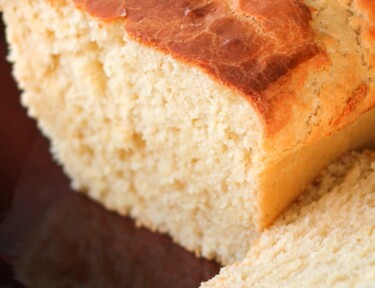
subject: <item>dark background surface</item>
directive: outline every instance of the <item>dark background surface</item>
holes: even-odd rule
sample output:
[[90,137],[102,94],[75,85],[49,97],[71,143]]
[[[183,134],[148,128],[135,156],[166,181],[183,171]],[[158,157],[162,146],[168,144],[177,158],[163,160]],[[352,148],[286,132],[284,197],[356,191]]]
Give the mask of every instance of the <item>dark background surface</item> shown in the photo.
[[143,287],[170,287],[193,288],[218,273],[219,267],[217,263],[199,259],[173,243],[169,237],[149,232],[145,229],[136,228],[131,220],[106,211],[100,206],[70,189],[68,180],[60,168],[50,158],[48,141],[38,132],[35,122],[26,116],[26,112],[20,105],[20,94],[11,76],[11,67],[6,61],[6,45],[4,39],[4,27],[0,22],[0,287]]

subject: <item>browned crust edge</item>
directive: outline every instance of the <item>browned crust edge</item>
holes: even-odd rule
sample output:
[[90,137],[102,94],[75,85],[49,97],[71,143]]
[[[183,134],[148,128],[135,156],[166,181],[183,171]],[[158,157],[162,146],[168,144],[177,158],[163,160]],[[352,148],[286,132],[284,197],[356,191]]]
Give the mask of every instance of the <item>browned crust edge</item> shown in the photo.
[[[277,106],[282,96],[269,92],[276,90],[273,88],[286,85],[288,75],[302,64],[322,53],[315,41],[313,32],[310,26],[310,22],[312,18],[310,9],[299,0],[258,1],[254,0],[239,0],[228,3],[218,0],[191,0],[185,1],[167,0],[163,1],[153,0],[130,0],[126,1],[102,0],[73,0],[74,4],[91,15],[103,21],[119,20],[124,21],[124,26],[128,34],[138,42],[157,49],[171,55],[184,62],[198,67],[222,84],[235,90],[242,94],[258,112],[270,134],[277,132],[287,121],[275,122],[280,116]],[[288,119],[287,108],[283,113],[283,120]]]

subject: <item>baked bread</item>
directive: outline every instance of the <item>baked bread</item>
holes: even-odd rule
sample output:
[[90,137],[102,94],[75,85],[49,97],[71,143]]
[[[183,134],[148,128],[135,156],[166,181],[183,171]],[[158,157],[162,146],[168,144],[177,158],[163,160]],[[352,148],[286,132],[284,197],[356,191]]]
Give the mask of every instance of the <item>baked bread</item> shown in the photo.
[[375,287],[375,152],[368,152],[361,154],[349,154],[327,168],[322,175],[319,183],[310,187],[299,203],[294,205],[268,230],[263,233],[257,244],[252,247],[245,260],[222,269],[219,275],[201,286],[203,288],[276,287]]
[[349,149],[374,144],[375,104],[374,2],[369,0],[339,1],[318,0],[238,1],[211,0],[167,1],[135,0],[124,1],[96,0],[1,0],[0,5],[7,27],[7,35],[11,50],[9,58],[14,64],[14,73],[23,92],[22,100],[31,116],[37,119],[42,130],[51,140],[53,154],[71,178],[74,188],[83,192],[112,210],[135,218],[139,224],[171,235],[175,241],[198,254],[227,264],[244,257],[252,242],[303,190],[329,161]]

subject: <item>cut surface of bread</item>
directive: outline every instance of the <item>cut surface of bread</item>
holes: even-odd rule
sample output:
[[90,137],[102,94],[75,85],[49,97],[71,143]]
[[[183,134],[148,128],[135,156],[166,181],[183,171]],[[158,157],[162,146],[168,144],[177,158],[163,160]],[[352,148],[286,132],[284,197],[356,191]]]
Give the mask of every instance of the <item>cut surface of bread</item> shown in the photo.
[[169,233],[175,241],[198,254],[227,264],[244,257],[252,242],[303,190],[328,162],[349,149],[367,147],[374,144],[375,110],[371,109],[375,103],[374,32],[374,3],[366,0],[344,1],[292,0],[266,1],[263,8],[254,1],[160,1],[133,1],[1,0],[0,5],[7,27],[7,35],[10,46],[10,59],[14,64],[14,74],[23,92],[22,102],[50,140],[53,154],[71,178],[73,186],[112,210],[135,218],[138,223],[157,231]]
[[310,187],[302,198],[280,217],[272,227],[263,233],[256,245],[252,247],[245,260],[222,269],[219,275],[208,282],[202,284],[201,288],[209,288],[282,287],[375,287],[375,152],[366,152],[362,154],[351,153],[329,166],[321,175],[319,181]]

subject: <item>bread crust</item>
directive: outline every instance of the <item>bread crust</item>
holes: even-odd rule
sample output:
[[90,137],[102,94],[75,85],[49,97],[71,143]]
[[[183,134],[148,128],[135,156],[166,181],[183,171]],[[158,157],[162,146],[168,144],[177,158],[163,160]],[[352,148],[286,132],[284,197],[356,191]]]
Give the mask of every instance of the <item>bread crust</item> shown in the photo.
[[[312,20],[319,11],[309,4],[314,1],[289,0],[267,1],[243,0],[233,1],[211,0],[167,1],[145,0],[116,1],[82,0],[73,0],[77,7],[104,21],[119,20],[124,21],[125,30],[132,38],[139,42],[172,55],[179,60],[200,68],[223,85],[242,94],[256,110],[259,118],[264,124],[265,140],[273,147],[277,141],[290,150],[298,144],[306,145],[349,125],[360,115],[375,105],[375,95],[369,81],[348,81],[343,77],[337,80],[338,86],[346,86],[344,91],[337,92],[341,102],[328,104],[320,115],[314,115],[301,103],[306,102],[302,91],[308,81],[310,75],[338,64],[333,61],[329,51],[334,46],[340,45],[340,41],[335,42],[312,26]],[[358,0],[348,5],[359,7],[360,13],[368,14],[368,18],[359,27],[368,27],[370,21],[374,21],[375,4],[369,0]],[[321,117],[321,126],[308,127],[305,134],[296,135],[289,131],[295,131],[300,124],[296,123],[315,116]],[[326,99],[336,87],[332,87],[317,97],[323,97],[322,102],[333,101]],[[359,66],[349,56],[347,66]],[[368,35],[374,34],[373,29],[366,29]],[[303,112],[294,115],[296,110]]]
[[180,60],[199,67],[223,84],[238,91],[247,98],[265,119],[271,118],[274,104],[267,90],[278,83],[287,74],[302,63],[312,58],[321,52],[314,40],[313,32],[309,24],[311,17],[310,9],[299,0],[265,1],[247,1],[241,0],[234,3],[226,3],[220,0],[208,1],[203,0],[185,1],[170,0],[166,1],[142,1],[136,0],[124,1],[74,0],[75,4],[92,15],[103,20],[124,19],[125,27],[128,34],[139,42],[171,54]]

